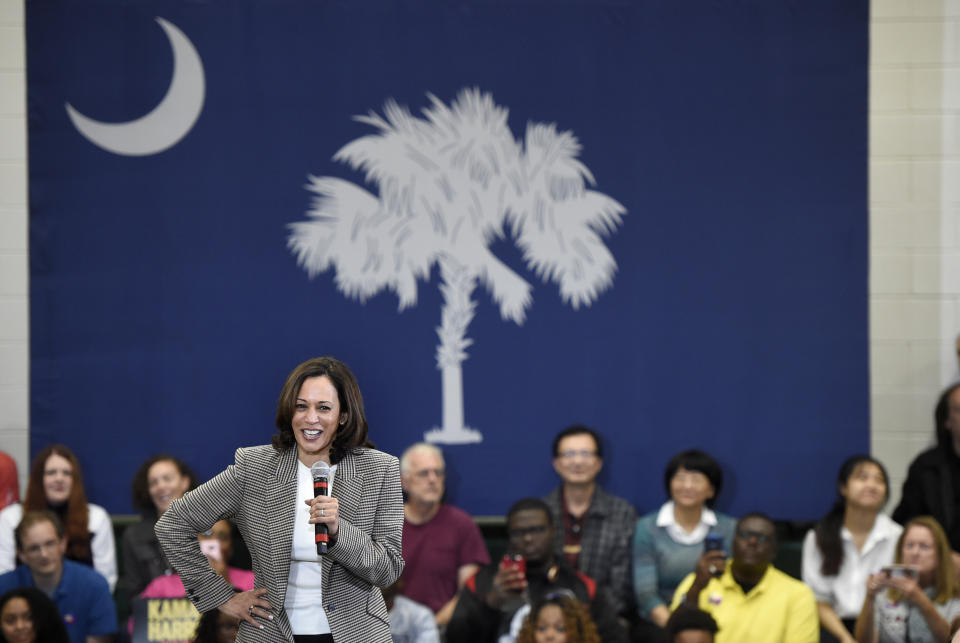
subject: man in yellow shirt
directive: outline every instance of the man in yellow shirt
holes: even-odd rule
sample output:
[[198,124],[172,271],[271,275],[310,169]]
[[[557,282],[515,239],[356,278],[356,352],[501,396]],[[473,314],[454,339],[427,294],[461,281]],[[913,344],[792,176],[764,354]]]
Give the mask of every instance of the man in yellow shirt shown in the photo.
[[684,603],[710,613],[719,625],[715,643],[817,643],[819,639],[819,625],[815,596],[807,586],[774,568],[771,563],[776,551],[775,527],[772,521],[765,515],[754,513],[742,517],[738,523],[734,539],[732,560],[725,562],[725,553],[721,551],[707,551],[701,556],[695,572],[687,576],[677,589],[671,605],[671,611]]

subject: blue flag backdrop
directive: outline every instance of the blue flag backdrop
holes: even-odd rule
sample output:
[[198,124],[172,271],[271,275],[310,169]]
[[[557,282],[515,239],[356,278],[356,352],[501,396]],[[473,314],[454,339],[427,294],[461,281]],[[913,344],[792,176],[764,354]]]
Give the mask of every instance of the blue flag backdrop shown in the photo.
[[758,508],[782,518],[811,518],[825,512],[833,496],[835,469],[847,455],[869,449],[866,192],[868,1],[711,2],[629,1],[194,2],[138,1],[28,2],[27,9],[31,292],[31,449],[63,441],[81,457],[89,498],[115,512],[130,511],[129,482],[139,463],[157,450],[180,454],[206,479],[231,462],[234,448],[268,442],[280,388],[287,373],[305,358],[329,353],[347,362],[361,380],[374,442],[393,454],[428,434],[448,455],[449,500],[476,514],[501,514],[519,496],[545,494],[556,482],[549,460],[552,435],[572,422],[595,426],[608,442],[603,484],[647,512],[663,502],[663,465],[678,449],[704,447],[723,463],[728,482],[717,506],[734,514]]

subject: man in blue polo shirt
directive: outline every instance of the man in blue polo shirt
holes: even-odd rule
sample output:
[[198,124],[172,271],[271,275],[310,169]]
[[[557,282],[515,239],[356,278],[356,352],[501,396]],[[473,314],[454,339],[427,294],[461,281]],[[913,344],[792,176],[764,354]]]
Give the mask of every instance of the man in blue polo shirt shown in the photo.
[[107,581],[90,567],[64,559],[67,543],[61,522],[51,511],[26,512],[15,531],[18,558],[24,564],[13,571],[0,575],[0,594],[17,587],[34,587],[46,593],[55,603],[65,624],[72,643],[99,643],[109,641],[117,629],[117,617]]

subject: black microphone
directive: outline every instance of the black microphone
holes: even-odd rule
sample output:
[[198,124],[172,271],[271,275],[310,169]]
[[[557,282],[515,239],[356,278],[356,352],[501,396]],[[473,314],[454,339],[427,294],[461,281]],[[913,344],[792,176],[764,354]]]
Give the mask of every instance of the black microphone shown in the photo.
[[[311,467],[311,474],[313,479],[314,497],[325,496],[329,496],[329,489],[328,480],[330,471],[330,467],[328,463],[321,461],[317,461]],[[317,555],[323,555],[327,553],[329,541],[328,529],[328,525],[324,523],[315,523],[315,539],[317,547]]]

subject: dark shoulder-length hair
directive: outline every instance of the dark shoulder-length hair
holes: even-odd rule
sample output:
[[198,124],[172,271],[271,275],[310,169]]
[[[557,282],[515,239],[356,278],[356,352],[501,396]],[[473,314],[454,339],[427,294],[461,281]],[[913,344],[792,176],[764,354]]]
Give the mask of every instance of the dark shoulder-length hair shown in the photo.
[[72,560],[83,561],[91,561],[90,535],[88,523],[88,503],[79,460],[69,448],[61,444],[52,444],[42,449],[33,460],[23,507],[24,513],[55,508],[47,500],[44,490],[44,474],[47,461],[53,454],[62,457],[70,463],[72,474],[71,490],[64,507],[56,508],[61,517],[68,540],[66,557]]
[[364,410],[363,400],[356,378],[346,365],[333,357],[317,357],[301,363],[289,374],[278,399],[276,422],[278,433],[272,436],[272,446],[279,452],[295,446],[296,442],[293,432],[292,424],[297,398],[303,384],[308,378],[327,376],[336,388],[343,422],[337,429],[330,451],[331,464],[336,464],[351,450],[357,447],[374,447],[373,443],[368,440],[368,425]]
[[132,483],[132,503],[144,516],[156,516],[156,508],[150,495],[148,475],[151,467],[158,462],[169,461],[177,468],[181,476],[189,478],[188,491],[194,489],[197,485],[197,478],[192,468],[182,460],[172,455],[165,453],[160,453],[152,456],[142,463],[135,474]]
[[690,449],[676,453],[668,463],[664,473],[664,484],[667,496],[671,498],[671,481],[680,468],[701,473],[705,475],[713,488],[714,493],[713,497],[706,500],[704,504],[709,508],[713,507],[719,495],[723,485],[723,473],[720,464],[711,456],[705,452],[697,449]]
[[949,404],[951,395],[960,387],[960,382],[957,382],[943,391],[939,398],[934,412],[935,428],[938,445],[943,449],[947,449],[952,453],[953,438],[949,428],[946,425],[950,412]]
[[[0,613],[12,598],[23,598],[28,604],[33,625],[36,641],[44,643],[69,643],[69,637],[63,620],[54,602],[41,591],[31,587],[20,587],[11,590],[0,596]],[[7,641],[0,628],[0,643],[6,643]]]
[[883,477],[886,489],[885,494],[885,501],[889,498],[890,492],[889,478],[883,463],[868,455],[860,454],[849,457],[841,466],[838,473],[836,484],[837,498],[829,511],[815,526],[815,536],[816,544],[822,555],[821,573],[825,576],[837,576],[842,565],[844,557],[843,546],[841,534],[846,508],[846,500],[841,493],[841,488],[845,486],[859,466],[867,463],[877,465]]

